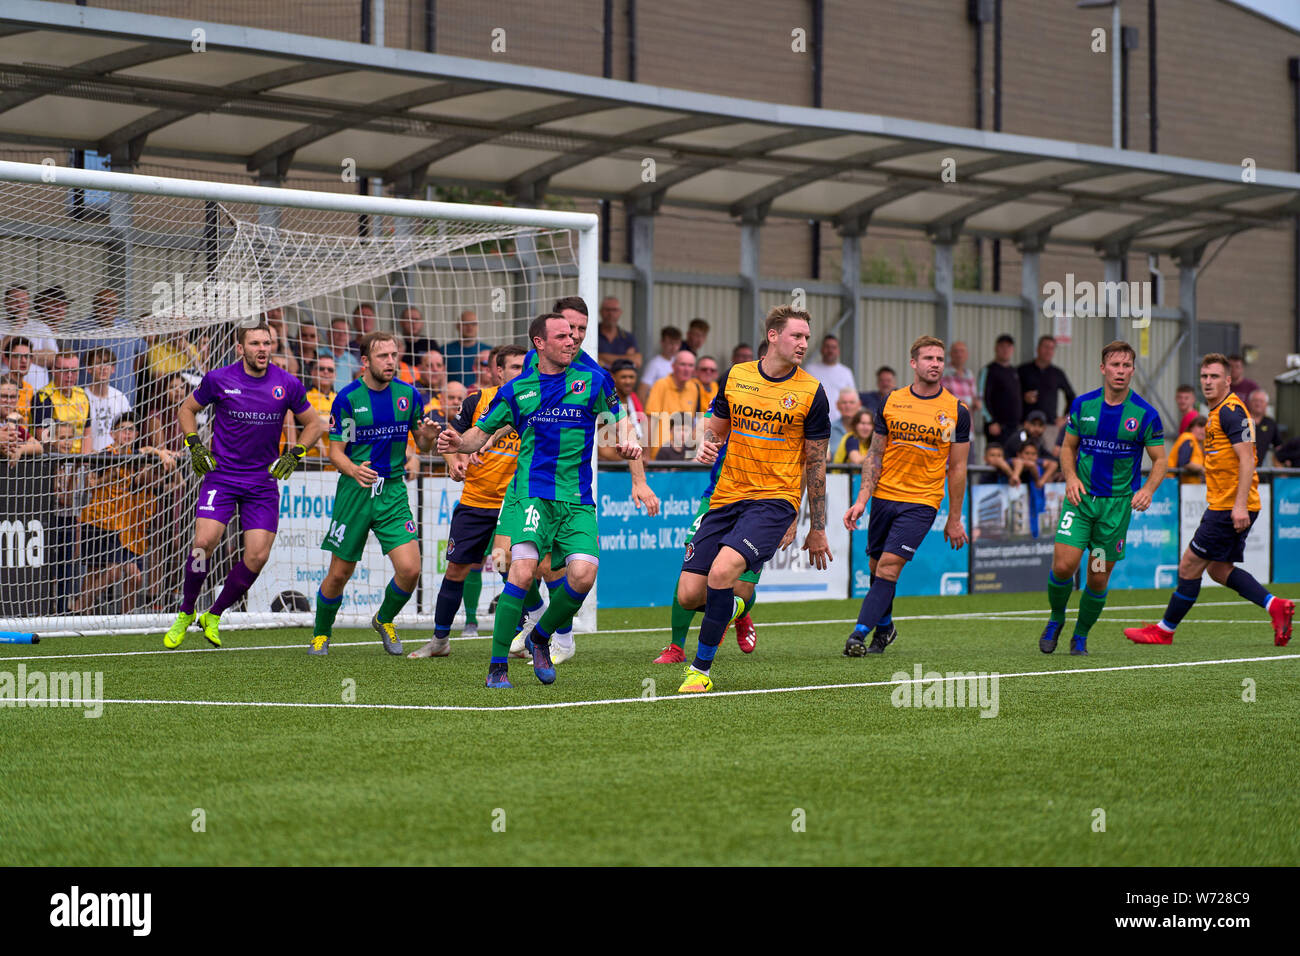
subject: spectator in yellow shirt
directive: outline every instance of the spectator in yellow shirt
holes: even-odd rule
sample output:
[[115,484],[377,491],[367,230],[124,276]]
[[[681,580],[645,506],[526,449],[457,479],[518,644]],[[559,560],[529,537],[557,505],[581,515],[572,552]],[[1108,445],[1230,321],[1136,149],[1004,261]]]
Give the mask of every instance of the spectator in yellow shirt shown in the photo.
[[711,404],[718,391],[718,384],[719,368],[717,360],[710,356],[698,357],[694,377],[705,390],[705,404],[706,408]]
[[1206,434],[1207,418],[1198,415],[1188,426],[1188,430],[1181,433],[1172,446],[1168,460],[1169,467],[1184,469],[1179,479],[1181,484],[1203,484],[1205,480],[1205,470],[1204,445]]
[[90,402],[85,390],[76,384],[79,372],[79,358],[72,352],[60,352],[55,356],[51,382],[38,391],[33,399],[31,413],[33,425],[48,428],[57,423],[67,423],[73,426],[74,439],[71,444],[71,451],[79,454],[84,446],[88,451],[92,444],[92,434],[90,424]]
[[[333,388],[337,366],[333,357],[327,354],[318,358],[311,370],[308,383],[310,387],[306,394],[307,400],[324,421],[329,421],[336,393]],[[328,464],[329,437],[327,429],[318,442],[307,450],[307,457],[326,459],[323,470],[334,471],[333,465]],[[296,422],[289,422],[288,427],[290,434],[289,446],[296,443],[297,431]]]
[[694,378],[696,359],[693,353],[683,349],[673,357],[671,374],[658,380],[651,389],[645,405],[649,419],[650,457],[671,460],[681,460],[692,455],[696,416],[703,413],[708,407],[707,392],[699,380]]

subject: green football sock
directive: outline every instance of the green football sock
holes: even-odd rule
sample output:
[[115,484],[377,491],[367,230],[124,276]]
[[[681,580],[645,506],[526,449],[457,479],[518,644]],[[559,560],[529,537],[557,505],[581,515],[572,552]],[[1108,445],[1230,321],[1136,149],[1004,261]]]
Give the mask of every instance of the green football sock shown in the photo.
[[560,585],[552,589],[550,601],[535,631],[547,640],[559,629],[570,623],[586,599],[587,594],[574,592],[565,578]]
[[385,589],[383,600],[375,619],[381,623],[391,623],[409,600],[412,592],[406,592],[396,585],[395,579],[391,579]]
[[342,594],[334,598],[327,598],[318,589],[314,628],[313,635],[332,636],[332,627],[342,604]]
[[1051,611],[1050,620],[1054,622],[1063,624],[1065,620],[1066,610],[1072,590],[1072,580],[1058,581],[1053,572],[1049,572],[1049,577],[1047,589]]
[[747,601],[744,601],[743,607],[741,613],[736,617],[742,617],[748,615],[752,610],[756,603],[756,591]]
[[671,613],[671,643],[684,650],[687,635],[697,610],[688,609],[681,606],[676,597],[674,596]]
[[494,619],[492,642],[492,663],[503,663],[507,661],[510,647],[516,635],[517,624],[523,612],[523,602],[522,589],[508,582],[498,599],[498,609]]
[[1085,587],[1081,596],[1078,617],[1075,628],[1075,634],[1086,638],[1091,628],[1096,622],[1105,606],[1107,593],[1097,594]]
[[535,577],[526,593],[522,603],[523,608],[531,612],[542,606],[543,603],[540,589],[540,583]]
[[477,626],[477,609],[483,585],[481,570],[470,570],[464,582],[463,599],[467,625]]

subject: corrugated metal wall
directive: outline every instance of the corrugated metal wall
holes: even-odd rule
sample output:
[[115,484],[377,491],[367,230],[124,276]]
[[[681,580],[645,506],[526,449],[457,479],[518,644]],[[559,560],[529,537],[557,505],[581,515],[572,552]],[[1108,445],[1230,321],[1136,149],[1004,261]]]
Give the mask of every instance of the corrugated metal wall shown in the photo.
[[655,325],[654,340],[646,353],[652,355],[657,351],[659,329],[671,324],[685,332],[691,318],[702,318],[710,323],[710,331],[705,348],[725,368],[729,361],[730,352],[739,341],[737,317],[740,305],[739,289],[660,282],[656,283],[654,302]]

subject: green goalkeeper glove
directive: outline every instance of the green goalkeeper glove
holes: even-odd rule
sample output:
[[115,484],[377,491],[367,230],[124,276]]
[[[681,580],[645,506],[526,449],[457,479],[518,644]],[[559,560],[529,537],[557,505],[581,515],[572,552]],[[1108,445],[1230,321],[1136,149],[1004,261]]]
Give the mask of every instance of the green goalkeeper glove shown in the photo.
[[284,452],[268,469],[271,475],[279,480],[288,479],[306,454],[306,448],[301,444],[295,444]]
[[214,457],[202,443],[196,433],[190,433],[184,437],[185,445],[190,449],[191,462],[194,472],[199,476],[203,476],[212,471],[218,466]]

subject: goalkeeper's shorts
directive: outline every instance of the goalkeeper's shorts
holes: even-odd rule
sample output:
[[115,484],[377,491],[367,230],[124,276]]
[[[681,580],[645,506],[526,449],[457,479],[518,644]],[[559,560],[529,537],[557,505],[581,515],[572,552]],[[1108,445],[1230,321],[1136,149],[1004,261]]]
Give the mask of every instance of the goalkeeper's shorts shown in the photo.
[[278,482],[265,470],[258,473],[235,475],[217,470],[204,475],[195,512],[196,518],[208,518],[228,525],[238,507],[242,531],[264,530],[276,533],[278,526],[280,495]]

